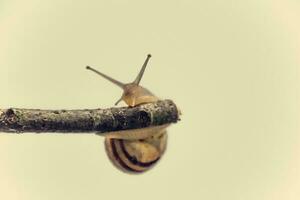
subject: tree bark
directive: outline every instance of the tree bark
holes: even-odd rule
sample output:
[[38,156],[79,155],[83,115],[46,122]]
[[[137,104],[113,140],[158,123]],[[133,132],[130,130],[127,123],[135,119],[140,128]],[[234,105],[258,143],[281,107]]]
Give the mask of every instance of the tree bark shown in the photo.
[[97,132],[99,134],[107,132],[134,129],[173,123],[177,122],[179,119],[179,111],[174,103],[170,100],[165,100],[163,101],[159,101],[152,103],[144,104],[134,107],[125,107],[102,109],[65,110],[51,110],[29,109],[12,108],[6,109],[0,109],[0,132],[15,133],[23,133],[27,132],[42,133],[93,133]]

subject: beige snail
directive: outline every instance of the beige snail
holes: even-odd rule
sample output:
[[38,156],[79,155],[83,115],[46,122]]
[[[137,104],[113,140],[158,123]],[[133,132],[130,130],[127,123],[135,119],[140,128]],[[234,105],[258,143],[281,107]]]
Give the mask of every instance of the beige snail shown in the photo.
[[[167,137],[166,128],[169,124],[165,125],[157,126],[147,128],[127,130],[123,131],[111,132],[105,134],[105,147],[107,155],[115,166],[122,171],[135,174],[144,172],[151,168],[156,164],[163,154],[166,148],[167,142]],[[133,82],[125,84],[110,77],[88,66],[86,68],[98,74],[118,86],[123,89],[123,93],[120,99],[114,104],[116,105],[123,100],[127,105],[132,107],[140,104],[158,101],[159,99],[148,90],[139,85],[144,72],[151,55],[149,53],[139,73]]]

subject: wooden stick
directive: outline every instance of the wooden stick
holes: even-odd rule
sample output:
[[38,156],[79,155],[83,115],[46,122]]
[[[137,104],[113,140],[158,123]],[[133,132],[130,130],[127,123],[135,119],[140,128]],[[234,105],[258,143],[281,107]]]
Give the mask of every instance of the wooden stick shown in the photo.
[[166,100],[162,101],[158,101],[153,103],[144,104],[134,107],[125,107],[102,109],[65,110],[51,110],[29,109],[12,108],[6,109],[0,109],[0,132],[15,133],[35,132],[36,133],[93,133],[97,132],[99,134],[107,132],[141,128],[166,124],[178,122],[179,118],[179,112],[175,104],[170,100]]

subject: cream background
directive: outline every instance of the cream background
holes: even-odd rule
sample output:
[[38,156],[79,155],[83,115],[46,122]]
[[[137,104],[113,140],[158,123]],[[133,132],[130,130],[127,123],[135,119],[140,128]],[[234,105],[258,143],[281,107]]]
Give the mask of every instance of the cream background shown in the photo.
[[159,165],[147,173],[139,176],[131,176],[117,171],[110,163],[104,152],[103,138],[93,135],[18,135],[0,134],[0,200],[20,200],[141,199],[270,200],[296,200],[300,198],[300,139],[299,135],[300,105],[300,70],[300,3],[294,0],[208,1],[138,1],[130,0],[116,1],[76,1],[0,0],[0,108],[14,107],[50,109],[65,109],[109,107],[120,97],[121,91],[101,78],[85,70],[85,65],[90,65],[124,82],[131,81],[136,75],[148,52],[153,54],[141,84],[161,97],[173,99],[183,111],[182,121],[170,128],[168,150]]

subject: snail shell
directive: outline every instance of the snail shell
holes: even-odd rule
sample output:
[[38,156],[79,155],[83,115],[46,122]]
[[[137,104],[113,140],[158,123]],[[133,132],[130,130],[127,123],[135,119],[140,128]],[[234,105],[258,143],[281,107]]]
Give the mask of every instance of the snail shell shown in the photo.
[[113,164],[119,169],[125,172],[132,173],[140,173],[145,171],[153,167],[159,160],[165,151],[167,142],[167,137],[166,130],[162,129],[163,130],[149,137],[144,139],[134,140],[129,140],[110,138],[105,138],[105,146],[107,154]]

